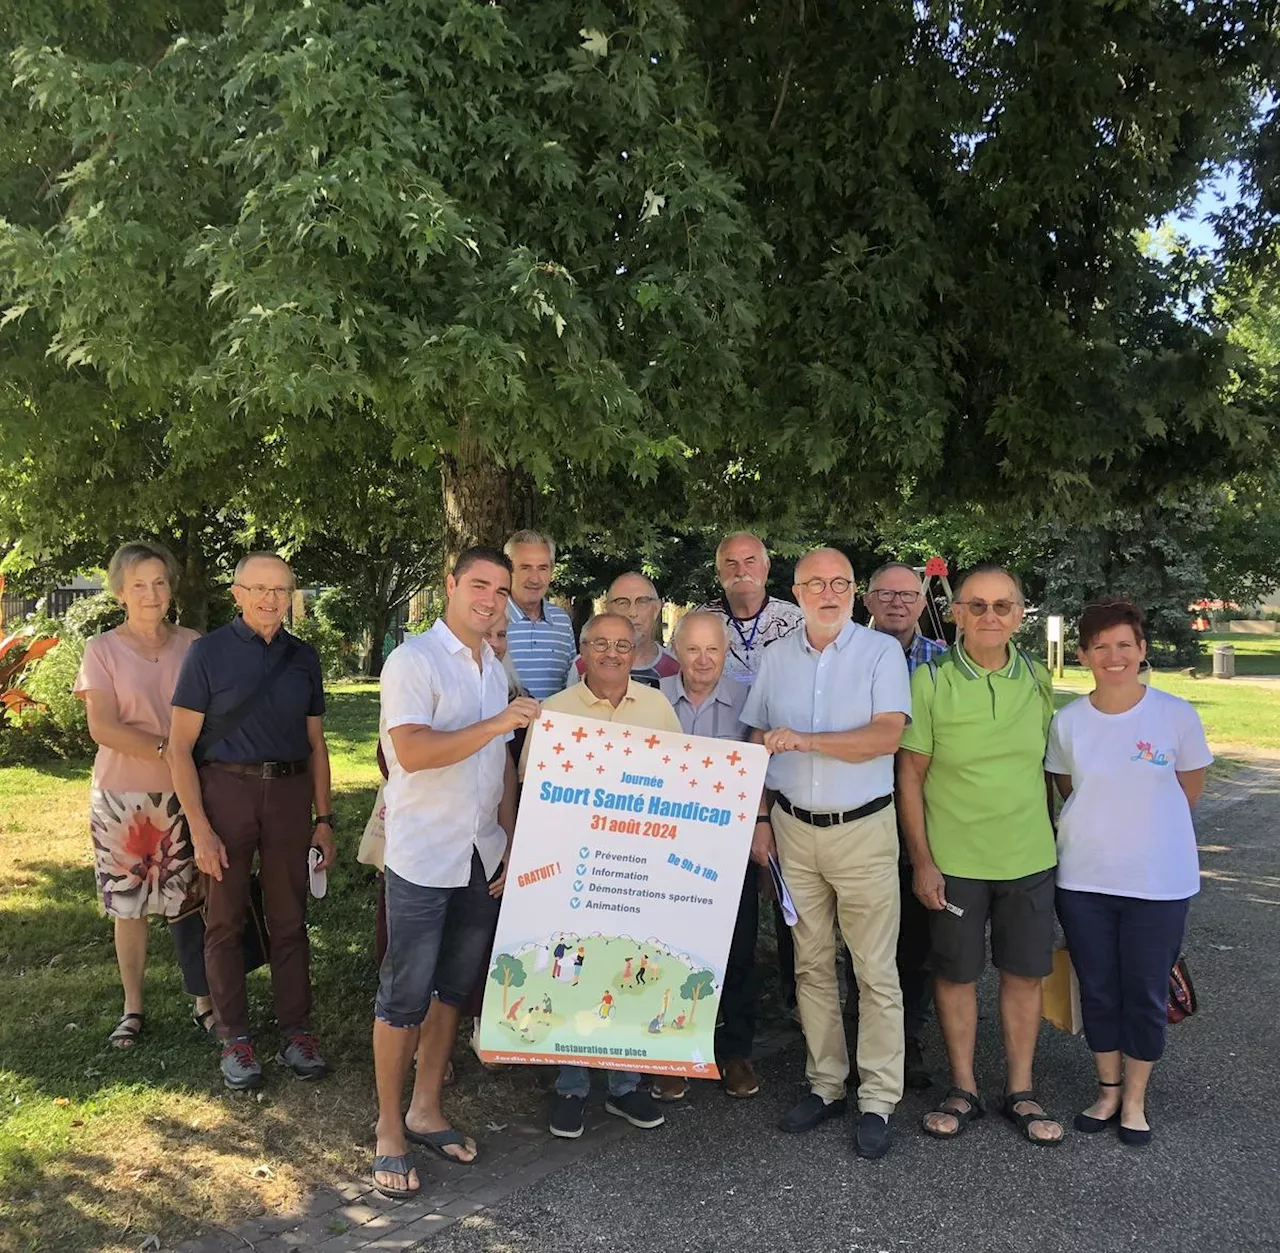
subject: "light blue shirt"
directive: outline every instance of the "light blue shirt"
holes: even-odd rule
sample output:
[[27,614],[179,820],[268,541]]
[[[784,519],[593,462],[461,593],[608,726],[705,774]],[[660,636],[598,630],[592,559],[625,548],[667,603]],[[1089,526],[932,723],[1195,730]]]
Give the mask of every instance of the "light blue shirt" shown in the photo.
[[507,602],[508,634],[508,654],[523,685],[534,698],[541,700],[564,689],[568,685],[572,667],[578,652],[571,620],[564,610],[544,599],[542,603],[542,617],[536,621],[528,617],[512,599]]
[[[745,724],[764,731],[783,726],[799,732],[841,732],[865,727],[877,713],[901,712],[910,720],[911,704],[910,680],[903,650],[895,638],[849,622],[834,641],[820,651],[813,648],[803,627],[773,644],[765,653],[742,715]],[[822,754],[791,751],[770,756],[766,786],[785,795],[794,805],[819,813],[848,811],[894,791],[894,758],[891,753],[862,763],[848,763]]]
[[717,685],[703,700],[700,705],[695,705],[686,694],[681,674],[677,674],[661,679],[659,688],[672,704],[685,734],[740,741],[749,739],[751,729],[742,720],[742,713],[749,691],[745,684],[724,674]]

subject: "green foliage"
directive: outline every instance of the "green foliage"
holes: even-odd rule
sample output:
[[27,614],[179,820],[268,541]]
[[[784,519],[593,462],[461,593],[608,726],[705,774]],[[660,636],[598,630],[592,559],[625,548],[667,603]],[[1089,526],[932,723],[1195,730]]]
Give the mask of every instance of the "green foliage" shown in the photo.
[[84,702],[72,692],[83,656],[85,643],[83,638],[72,633],[64,633],[54,648],[30,668],[26,675],[25,686],[28,693],[42,708],[54,726],[61,731],[80,731],[87,737],[87,721]]
[[349,640],[354,640],[364,633],[368,624],[368,611],[356,591],[347,587],[330,587],[321,592],[309,605],[309,612],[327,627],[337,632],[339,636]]
[[95,747],[89,736],[84,703],[71,692],[83,655],[84,641],[79,637],[68,632],[45,654],[23,668],[21,675],[22,690],[31,701],[0,720],[0,765],[35,764],[52,760],[81,759],[92,754]]
[[62,616],[65,630],[84,640],[120,625],[125,620],[125,610],[113,594],[105,590],[75,601]]
[[299,638],[313,645],[318,653],[323,677],[327,680],[341,679],[355,673],[358,663],[355,647],[345,639],[337,629],[316,615],[310,614],[293,622],[291,629]]
[[1208,579],[1204,558],[1204,541],[1213,520],[1199,507],[1186,504],[1169,504],[1109,514],[1099,525],[1040,533],[1044,551],[1028,582],[1028,593],[1045,612],[1064,614],[1070,648],[1074,642],[1074,625],[1084,604],[1108,595],[1126,596],[1141,608],[1147,621],[1149,641],[1148,655],[1153,665],[1194,666],[1202,656],[1202,643],[1191,627],[1190,602],[1205,598]]

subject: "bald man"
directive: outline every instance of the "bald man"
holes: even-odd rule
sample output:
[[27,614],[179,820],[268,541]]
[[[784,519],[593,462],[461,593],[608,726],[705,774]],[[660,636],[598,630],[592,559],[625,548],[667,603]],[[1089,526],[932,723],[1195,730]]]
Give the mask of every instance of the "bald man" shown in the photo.
[[[658,643],[655,637],[655,628],[664,603],[651,580],[637,572],[627,572],[614,579],[606,594],[606,611],[627,619],[633,630],[634,651],[631,656],[630,679],[657,690],[662,679],[679,674],[680,667],[675,657]],[[585,673],[585,660],[580,656],[576,664],[578,676]]]
[[904,1075],[903,1007],[895,960],[899,921],[898,840],[893,798],[895,753],[912,708],[910,686],[902,649],[893,638],[851,622],[855,575],[846,556],[827,547],[807,553],[796,566],[794,590],[805,625],[767,650],[743,713],[743,721],[755,729],[752,738],[770,751],[766,796],[753,842],[753,857],[776,849],[799,918],[794,930],[798,1007],[806,1040],[809,1092],[779,1123],[784,1132],[804,1132],[845,1113],[849,1063],[836,974],[836,923],[851,952],[860,993],[857,1059],[860,1080],[854,1148],[862,1158],[881,1158],[892,1146],[891,1118],[902,1095]]

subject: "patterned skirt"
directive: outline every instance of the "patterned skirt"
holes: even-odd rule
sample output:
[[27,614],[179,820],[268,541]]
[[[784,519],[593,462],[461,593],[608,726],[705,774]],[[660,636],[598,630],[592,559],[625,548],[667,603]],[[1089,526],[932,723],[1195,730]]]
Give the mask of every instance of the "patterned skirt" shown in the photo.
[[199,894],[199,875],[188,825],[175,793],[114,792],[94,787],[91,791],[90,824],[94,847],[98,889],[103,908],[109,917],[135,919],[154,914],[174,918]]

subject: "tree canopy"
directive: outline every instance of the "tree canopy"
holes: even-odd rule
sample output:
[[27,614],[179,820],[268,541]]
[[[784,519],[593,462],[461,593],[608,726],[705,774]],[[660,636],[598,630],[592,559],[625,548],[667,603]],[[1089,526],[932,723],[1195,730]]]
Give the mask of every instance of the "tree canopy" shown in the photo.
[[[1275,13],[1257,0],[1073,2],[1048,12],[1011,3],[764,0],[494,3],[460,0],[89,3],[23,0],[0,23],[14,78],[0,96],[0,346],[0,531],[23,561],[79,558],[139,529],[191,539],[193,572],[250,532],[322,558],[402,568],[533,522],[617,553],[734,522],[761,525],[776,538],[877,534],[905,519],[961,510],[1092,523],[1134,503],[1240,480],[1274,457],[1275,409],[1216,259],[1142,247],[1142,231],[1191,204],[1209,176],[1233,161],[1257,193],[1238,212],[1227,261],[1256,272],[1275,205],[1260,183],[1274,121]],[[412,543],[415,511],[435,514]]]

